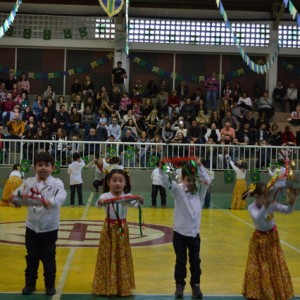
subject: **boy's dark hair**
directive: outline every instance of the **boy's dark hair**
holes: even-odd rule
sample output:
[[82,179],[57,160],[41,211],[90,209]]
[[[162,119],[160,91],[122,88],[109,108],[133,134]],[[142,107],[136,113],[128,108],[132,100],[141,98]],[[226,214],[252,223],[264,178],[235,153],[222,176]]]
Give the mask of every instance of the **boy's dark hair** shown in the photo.
[[125,183],[124,192],[125,194],[130,193],[131,189],[131,185],[129,176],[127,172],[123,170],[119,169],[113,169],[105,176],[103,186],[103,193],[109,192],[110,190],[108,183],[112,176],[113,175],[117,173],[118,174],[120,174],[124,176],[126,184]]
[[35,158],[34,163],[34,167],[37,163],[41,162],[50,163],[53,167],[54,165],[54,158],[47,152],[40,152]]
[[185,178],[186,176],[195,175],[197,176],[198,174],[198,169],[196,165],[194,164],[196,163],[189,162],[187,163],[182,166],[182,178]]
[[14,164],[12,168],[12,170],[20,170],[18,169],[22,166],[21,165],[17,163],[18,164]]
[[73,159],[74,161],[79,159],[81,157],[80,153],[76,152],[74,153],[73,154]]
[[112,164],[119,164],[120,162],[120,161],[119,157],[115,156],[113,156],[112,158],[111,156],[109,163]]

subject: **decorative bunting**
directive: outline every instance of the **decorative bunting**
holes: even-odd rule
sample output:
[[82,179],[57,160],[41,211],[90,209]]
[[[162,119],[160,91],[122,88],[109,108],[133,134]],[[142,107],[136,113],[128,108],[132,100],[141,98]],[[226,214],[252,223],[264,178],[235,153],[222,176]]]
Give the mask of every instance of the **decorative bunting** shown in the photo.
[[232,184],[234,181],[234,170],[225,170],[224,175],[224,182],[227,184]]
[[15,72],[16,77],[18,77],[24,72],[28,74],[28,78],[30,79],[39,80],[44,80],[55,79],[60,78],[64,76],[71,76],[77,74],[83,73],[85,71],[89,69],[87,68],[93,64],[93,68],[99,67],[105,63],[109,62],[112,58],[114,53],[110,53],[105,56],[99,59],[88,64],[88,67],[85,66],[77,67],[74,69],[45,73],[37,73],[29,71],[22,70],[22,71],[18,70],[14,70],[9,67],[3,66],[0,65],[0,70],[3,74],[7,74],[11,71]]
[[23,31],[23,38],[26,39],[30,39],[31,37],[31,29],[29,28],[25,29]]
[[17,0],[7,19],[5,20],[3,24],[0,28],[0,38],[2,38],[7,32],[11,26],[14,21],[15,18],[19,9],[20,5],[22,4],[22,0]]
[[28,173],[29,171],[30,165],[31,167],[31,162],[30,160],[22,159],[21,162],[20,171],[23,172]]
[[158,162],[160,158],[155,156],[149,156],[148,160],[147,161],[147,167],[154,168],[156,167],[157,163]]
[[86,37],[88,35],[86,27],[82,27],[78,29],[80,30],[79,31],[80,37]]
[[99,0],[99,2],[101,6],[105,12],[108,16],[110,18],[112,17],[121,11],[124,4],[124,0]]
[[116,146],[111,146],[107,148],[108,151],[108,155],[110,158],[116,156],[117,156],[117,150]]
[[52,173],[53,174],[60,174],[60,162],[59,161],[55,161],[54,165],[54,169]]
[[252,182],[256,182],[260,181],[260,173],[259,169],[252,169],[250,172],[251,183]]
[[235,32],[234,32],[230,22],[228,19],[227,14],[221,1],[222,0],[218,0],[220,1],[217,1],[217,7],[219,7],[219,9],[220,13],[223,18],[227,28],[228,28],[232,36],[236,46],[237,46],[244,62],[248,65],[252,71],[261,74],[263,74],[270,70],[271,67],[277,58],[279,50],[279,45],[277,45],[277,48],[272,56],[271,60],[268,61],[264,66],[260,66],[254,63],[244,51],[240,44],[238,37],[237,37]]
[[71,29],[65,29],[63,30],[64,34],[64,38],[67,39],[71,39],[72,37],[72,33]]
[[134,157],[135,152],[135,148],[131,146],[127,146],[126,149],[125,157],[129,159]]
[[51,40],[51,30],[44,30],[43,33],[43,39],[46,40]]

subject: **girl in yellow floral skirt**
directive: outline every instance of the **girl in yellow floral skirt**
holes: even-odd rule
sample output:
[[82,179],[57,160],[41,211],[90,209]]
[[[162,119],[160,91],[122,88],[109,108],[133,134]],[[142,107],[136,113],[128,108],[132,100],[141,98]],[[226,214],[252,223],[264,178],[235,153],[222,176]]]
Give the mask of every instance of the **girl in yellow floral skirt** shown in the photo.
[[22,184],[23,180],[23,175],[21,171],[20,170],[20,164],[14,164],[6,182],[4,187],[2,197],[2,201],[0,201],[0,206],[7,206],[9,205],[9,201],[11,197],[14,190],[15,190]]
[[129,178],[125,171],[118,169],[114,169],[107,174],[104,180],[103,190],[104,192],[96,202],[96,207],[104,206],[106,213],[106,218],[103,226],[101,232],[96,264],[92,289],[92,294],[96,295],[111,296],[131,296],[131,290],[135,288],[134,271],[131,250],[129,240],[129,233],[126,218],[128,206],[138,206],[144,202],[143,199],[120,202],[110,202],[105,200],[117,197],[128,196],[131,188]]
[[287,205],[280,204],[272,201],[271,197],[267,196],[266,185],[262,183],[258,183],[250,188],[246,193],[252,197],[255,196],[255,202],[249,205],[248,209],[253,220],[255,229],[250,240],[248,256],[242,292],[247,299],[260,300],[287,300],[293,298],[294,293],[291,278],[284,256],[280,243],[278,232],[274,218],[274,211],[289,214],[294,210],[295,201],[297,196],[296,190],[292,189],[289,190],[288,203]]
[[230,209],[245,209],[246,207],[246,202],[242,197],[242,196],[244,192],[247,188],[246,180],[245,180],[247,168],[247,164],[246,162],[242,160],[238,160],[234,162],[232,160],[229,155],[226,155],[225,157],[227,161],[233,169],[235,172],[236,176],[236,180],[233,192]]

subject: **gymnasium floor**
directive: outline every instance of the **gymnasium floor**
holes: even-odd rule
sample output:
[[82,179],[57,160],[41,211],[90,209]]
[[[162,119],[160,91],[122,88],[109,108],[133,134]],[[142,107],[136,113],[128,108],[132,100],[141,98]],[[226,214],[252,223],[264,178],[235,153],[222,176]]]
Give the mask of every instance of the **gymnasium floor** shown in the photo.
[[[240,211],[228,210],[231,194],[212,193],[212,208],[203,210],[201,233],[202,242],[201,247],[202,268],[201,287],[204,294],[204,299],[213,300],[242,300],[241,291],[249,239],[253,230],[252,222],[246,210]],[[103,210],[94,208],[94,202],[98,195],[85,191],[84,196],[86,205],[82,208],[70,208],[67,201],[61,211],[61,224],[57,252],[57,278],[56,282],[57,294],[52,299],[72,300],[111,299],[115,298],[95,297],[90,294],[99,237],[99,233],[104,215]],[[171,242],[173,213],[172,200],[168,195],[168,208],[164,209],[159,208],[155,209],[150,208],[150,194],[141,193],[145,198],[146,202],[142,212],[145,224],[144,236],[140,238],[138,224],[138,211],[133,208],[129,209],[128,220],[130,227],[132,250],[134,262],[136,282],[136,289],[133,296],[126,299],[145,300],[165,300],[174,299],[174,290],[173,271],[175,258]],[[39,278],[37,284],[37,292],[29,296],[22,296],[20,292],[24,285],[25,254],[24,239],[24,222],[26,215],[26,208],[16,209],[9,207],[0,207],[0,299],[7,300],[28,299],[51,299],[44,294],[42,268],[39,269]],[[296,299],[300,299],[300,240],[299,227],[300,213],[298,202],[296,211],[290,215],[277,214],[276,218],[284,252],[293,281]],[[191,290],[187,284],[185,292],[185,299],[191,299]]]

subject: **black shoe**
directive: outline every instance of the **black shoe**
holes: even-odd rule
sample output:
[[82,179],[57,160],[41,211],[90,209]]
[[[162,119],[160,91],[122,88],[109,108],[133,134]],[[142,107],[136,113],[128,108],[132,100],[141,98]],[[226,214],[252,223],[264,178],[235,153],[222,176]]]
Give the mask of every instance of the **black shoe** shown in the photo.
[[175,296],[177,298],[183,298],[184,296],[184,285],[178,284],[176,285]]
[[200,285],[199,284],[196,284],[192,285],[192,296],[195,298],[202,298],[203,296],[202,292],[200,288]]
[[46,288],[46,295],[51,295],[51,296],[56,294],[56,289],[53,287],[49,288]]
[[29,295],[33,293],[36,289],[35,287],[27,286],[25,286],[22,290],[22,294],[25,295]]

